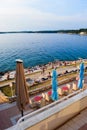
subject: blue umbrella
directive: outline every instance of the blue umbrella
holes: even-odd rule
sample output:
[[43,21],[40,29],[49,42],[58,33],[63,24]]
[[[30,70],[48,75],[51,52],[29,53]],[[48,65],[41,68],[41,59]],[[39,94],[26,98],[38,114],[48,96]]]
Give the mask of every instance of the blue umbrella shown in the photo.
[[80,71],[78,84],[78,88],[81,89],[82,89],[83,85],[84,73],[84,65],[83,61],[80,65]]
[[55,68],[52,72],[52,100],[55,100],[53,101],[58,100],[58,96],[57,89],[58,88],[57,77],[58,76],[56,71]]

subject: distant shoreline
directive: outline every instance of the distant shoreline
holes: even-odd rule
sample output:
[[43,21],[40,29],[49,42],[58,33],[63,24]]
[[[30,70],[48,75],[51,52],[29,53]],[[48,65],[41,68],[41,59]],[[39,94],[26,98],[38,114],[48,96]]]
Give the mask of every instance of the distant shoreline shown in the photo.
[[9,34],[14,33],[63,33],[70,34],[74,34],[87,35],[87,29],[81,29],[77,30],[49,30],[35,31],[5,31],[7,32],[3,31],[5,32],[0,32],[0,34],[7,34],[11,33]]

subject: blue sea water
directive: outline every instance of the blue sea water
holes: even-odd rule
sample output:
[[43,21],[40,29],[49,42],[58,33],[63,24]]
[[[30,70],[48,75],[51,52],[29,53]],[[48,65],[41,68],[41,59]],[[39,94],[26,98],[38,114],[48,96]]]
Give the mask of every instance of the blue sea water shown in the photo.
[[25,33],[15,34],[17,33],[13,34],[0,34],[0,72],[5,71],[13,70],[16,68],[16,64],[15,60],[18,59],[22,59],[24,62],[24,67],[30,67],[41,64],[45,64],[52,61],[57,60],[55,59],[62,60],[76,60],[80,57],[85,58],[87,58],[87,36],[74,35],[68,34],[57,34],[59,33],[51,34],[45,34],[35,33],[36,34]]

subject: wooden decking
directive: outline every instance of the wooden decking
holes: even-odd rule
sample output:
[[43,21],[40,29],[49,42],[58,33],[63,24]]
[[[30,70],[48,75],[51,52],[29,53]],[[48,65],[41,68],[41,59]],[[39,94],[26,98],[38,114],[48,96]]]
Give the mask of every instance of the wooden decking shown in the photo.
[[87,130],[87,108],[81,112],[76,116],[70,120],[65,123],[65,124],[55,130]]

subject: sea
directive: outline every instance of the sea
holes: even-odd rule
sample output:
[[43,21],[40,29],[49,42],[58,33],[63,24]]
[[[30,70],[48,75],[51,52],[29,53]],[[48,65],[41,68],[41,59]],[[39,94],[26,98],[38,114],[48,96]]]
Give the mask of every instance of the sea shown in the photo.
[[70,34],[51,33],[10,33],[6,34],[0,34],[0,72],[4,72],[11,71],[16,69],[16,59],[22,59],[25,68],[29,67],[33,67],[33,66],[46,64],[49,62],[53,62],[56,60],[65,61],[69,61],[78,60],[79,56],[81,58],[87,59],[87,36],[82,35]]

